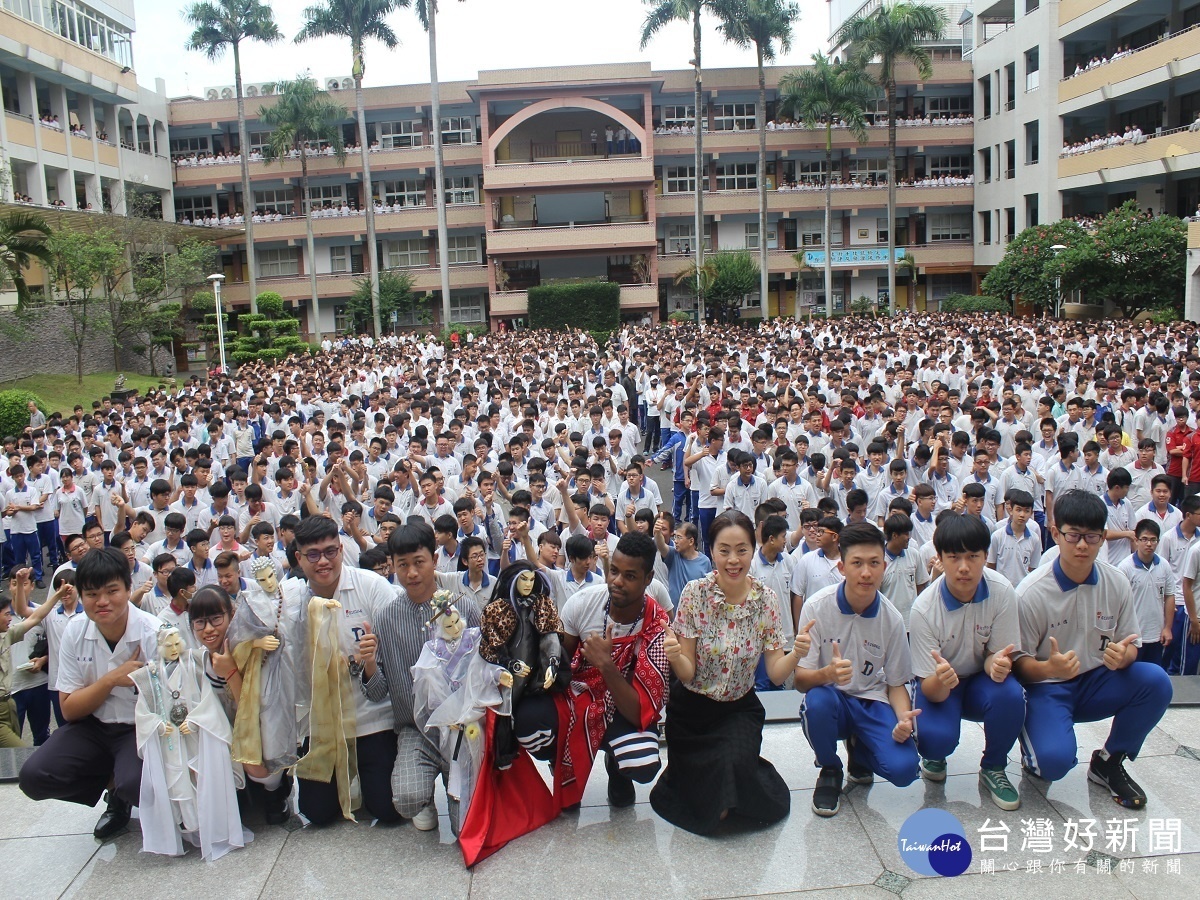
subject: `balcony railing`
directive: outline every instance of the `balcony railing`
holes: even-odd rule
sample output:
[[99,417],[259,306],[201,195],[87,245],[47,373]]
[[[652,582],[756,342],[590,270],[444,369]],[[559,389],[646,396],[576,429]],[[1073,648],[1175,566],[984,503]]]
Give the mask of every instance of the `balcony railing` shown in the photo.
[[1200,130],[1194,131],[1189,127],[1181,127],[1164,131],[1136,142],[1132,141],[1093,150],[1062,156],[1058,160],[1058,178],[1087,175],[1094,175],[1099,181],[1101,171],[1148,163],[1164,164],[1167,159],[1200,153]]
[[1112,59],[1092,68],[1065,76],[1059,83],[1059,102],[1077,98],[1096,90],[1106,89],[1109,95],[1113,94],[1113,87],[1127,80],[1200,53],[1196,32],[1200,25],[1194,25],[1142,46],[1116,59]]
[[[554,160],[637,157],[641,155],[640,145],[630,146],[631,142],[622,142],[625,148],[619,152],[609,152],[607,143],[602,136],[596,141],[574,141],[530,142],[529,162]],[[519,162],[520,160],[497,161],[501,164]]]

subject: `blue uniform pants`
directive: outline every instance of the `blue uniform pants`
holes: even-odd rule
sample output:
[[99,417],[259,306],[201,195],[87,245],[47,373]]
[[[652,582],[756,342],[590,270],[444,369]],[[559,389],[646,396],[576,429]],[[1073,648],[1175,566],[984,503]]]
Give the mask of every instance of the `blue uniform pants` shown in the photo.
[[1032,772],[1049,781],[1061,780],[1078,762],[1074,723],[1114,719],[1105,747],[1109,754],[1124,753],[1131,759],[1135,759],[1145,739],[1161,718],[1171,699],[1172,689],[1168,675],[1160,666],[1135,661],[1131,666],[1115,672],[1100,666],[1069,681],[1032,684],[1027,686],[1027,713],[1021,741],[1024,763]]
[[1189,643],[1188,638],[1190,621],[1185,606],[1177,606],[1172,627],[1173,640],[1162,652],[1162,663],[1170,675],[1196,675],[1200,666],[1200,644]]
[[41,544],[36,531],[28,534],[12,533],[9,543],[13,553],[13,568],[18,569],[26,565],[27,558],[33,571],[33,581],[39,581],[43,579]]
[[698,510],[698,526],[703,547],[706,554],[710,552],[708,544],[708,531],[711,524],[715,518],[718,510],[714,508],[702,508]]
[[1160,641],[1150,642],[1143,642],[1142,646],[1138,649],[1137,661],[1150,663],[1156,665],[1166,668],[1163,659],[1163,647]]
[[685,521],[683,517],[687,499],[688,491],[683,480],[680,479],[673,482],[673,515],[677,524],[681,522]]
[[59,560],[57,546],[56,519],[51,519],[44,522],[37,523],[37,533],[40,546],[39,554],[43,551],[47,552],[47,561],[52,570],[57,568]]
[[917,779],[919,773],[917,748],[913,738],[897,744],[891,734],[899,720],[888,702],[854,697],[830,685],[823,685],[807,691],[800,710],[803,729],[820,766],[841,768],[842,764],[837,754],[837,741],[856,737],[856,760],[884,779],[899,787],[905,787]]
[[984,722],[985,746],[981,763],[981,768],[1000,769],[1005,767],[1008,753],[1016,742],[1024,723],[1026,709],[1024,692],[1016,678],[1011,676],[997,684],[985,671],[962,679],[943,702],[933,702],[924,697],[919,680],[916,687],[914,707],[922,711],[917,721],[917,747],[922,757],[933,760],[946,760],[954,751],[959,743],[961,721]]

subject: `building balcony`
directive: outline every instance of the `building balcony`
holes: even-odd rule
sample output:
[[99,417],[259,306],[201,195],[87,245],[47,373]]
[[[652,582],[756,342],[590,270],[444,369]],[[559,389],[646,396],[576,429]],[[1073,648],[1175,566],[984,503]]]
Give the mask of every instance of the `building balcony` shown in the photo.
[[1150,137],[1140,143],[1128,143],[1104,149],[1058,158],[1059,190],[1072,189],[1135,179],[1144,179],[1200,167],[1200,131],[1193,132],[1184,127]]
[[[974,247],[971,240],[952,241],[935,241],[922,244],[910,244],[897,248],[897,258],[907,253],[913,256],[921,273],[973,266]],[[871,245],[834,246],[833,268],[840,271],[848,269],[886,269],[886,244]],[[794,250],[768,250],[768,271],[773,274],[794,275],[802,269],[796,255],[813,254],[806,261],[807,269],[820,272],[824,267],[823,247],[806,247]],[[687,269],[695,257],[690,253],[672,253],[658,256],[658,273],[660,281],[670,280]],[[854,257],[864,254],[876,259],[867,262]],[[758,259],[758,250],[750,249],[751,253]],[[711,251],[706,251],[706,256],[711,255]]]
[[[920,209],[936,206],[971,205],[974,195],[974,185],[955,185],[946,187],[923,186],[897,186],[897,206]],[[704,197],[704,213],[710,215],[757,213],[758,209],[758,191],[706,191]],[[768,211],[781,213],[824,210],[825,194],[823,189],[768,191]],[[838,210],[886,208],[887,202],[887,188],[880,186],[844,187],[832,191],[832,207]],[[694,195],[690,193],[663,194],[657,197],[656,213],[658,217],[693,215],[694,211]]]
[[[433,147],[418,147],[371,151],[370,158],[373,182],[384,180],[384,173],[411,170],[421,171],[433,168],[435,164]],[[236,159],[209,165],[181,165],[177,160],[175,166],[175,183],[177,187],[192,187],[240,183],[241,176],[240,161]],[[300,158],[289,158],[269,163],[253,158],[249,165],[251,181],[278,181],[282,179],[298,179],[301,175]],[[339,163],[335,156],[309,156],[308,171],[311,178],[321,175],[339,175],[354,176],[361,173],[360,154],[356,151],[347,152],[344,162]],[[446,166],[482,165],[482,146],[477,144],[457,145],[443,146],[443,161]]]
[[[973,123],[969,120],[955,120],[952,124],[936,125],[897,125],[897,146],[920,150],[926,146],[973,145]],[[758,132],[754,130],[743,131],[706,131],[704,135],[704,152],[717,157],[725,154],[742,153],[758,153]],[[782,153],[791,150],[810,150],[824,143],[824,129],[790,128],[767,130],[767,150]],[[862,145],[844,128],[833,128],[832,135],[834,149],[847,150],[861,147],[886,145],[888,128],[885,124],[867,127],[868,141]],[[694,133],[679,134],[655,134],[654,147],[656,155],[686,155],[694,153]]]
[[1200,29],[1192,28],[1137,50],[1130,55],[1061,81],[1059,85],[1059,103],[1065,103],[1082,97],[1084,102],[1072,104],[1075,109],[1091,103],[1097,103],[1149,85],[1168,81],[1174,77],[1200,68]]
[[1188,241],[1187,245],[1188,249],[1200,249],[1200,220],[1194,220],[1189,222],[1188,227]]
[[[528,290],[495,292],[490,295],[489,312],[491,317],[500,318],[526,315],[528,311]],[[653,284],[641,284],[627,285],[623,284],[620,288],[620,310],[658,309],[659,304],[658,287]]]
[[655,227],[648,222],[572,225],[531,228],[509,228],[489,232],[487,247],[489,255],[531,254],[558,252],[634,249],[656,246]]
[[[434,206],[407,207],[392,213],[376,213],[375,219],[377,235],[405,232],[433,233],[437,227],[437,212]],[[366,218],[364,212],[360,211],[353,215],[330,217],[313,217],[313,232],[315,238],[349,237],[366,238]],[[286,217],[282,221],[254,223],[255,241],[298,240],[306,238],[305,217]],[[447,227],[484,227],[483,206],[479,204],[447,204]]]
[[1081,23],[1068,28],[1068,23],[1072,23],[1091,12],[1105,5],[1110,0],[1062,0],[1059,4],[1059,13],[1058,20],[1060,28],[1060,39],[1075,30]]
[[22,146],[32,150],[36,148],[35,128],[39,126],[34,123],[30,117],[6,111],[5,116],[5,124],[7,139],[10,144]]
[[484,167],[484,184],[489,192],[512,191],[558,187],[584,187],[592,185],[606,186],[644,184],[654,181],[653,159],[649,157],[584,157],[576,159],[512,163],[503,163]]
[[9,57],[20,61],[19,68],[36,70],[41,67],[54,74],[51,80],[67,85],[68,89],[96,98],[102,102],[120,104],[134,103],[139,99],[136,75],[129,67],[0,8],[0,60]]
[[[271,277],[259,277],[258,282],[259,291],[276,291],[288,302],[301,303],[311,298],[310,277],[306,274]],[[358,279],[366,277],[365,273],[340,273],[336,274],[317,274],[318,295],[322,300],[347,297],[354,292]],[[488,285],[488,268],[483,265],[452,265],[449,269],[451,289],[482,288]],[[408,273],[413,279],[413,290],[421,292],[440,290],[440,270],[435,266],[398,269],[393,271]],[[222,303],[249,307],[249,282],[226,283],[222,291]]]

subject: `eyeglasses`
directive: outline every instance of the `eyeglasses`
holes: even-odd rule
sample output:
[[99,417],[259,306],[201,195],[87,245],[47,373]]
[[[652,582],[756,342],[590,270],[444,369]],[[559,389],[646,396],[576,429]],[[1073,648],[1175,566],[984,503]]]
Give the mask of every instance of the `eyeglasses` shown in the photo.
[[217,614],[206,617],[199,617],[192,620],[192,626],[195,631],[203,631],[210,627],[216,629],[223,625],[226,619],[226,614]]
[[1154,545],[1158,544],[1160,539],[1151,535],[1144,535],[1137,538],[1137,542]]
[[1098,545],[1103,538],[1103,535],[1098,533],[1087,533],[1069,532],[1061,531],[1060,533],[1066,542],[1073,545],[1079,543],[1081,539],[1091,546]]
[[322,558],[331,561],[337,558],[343,547],[339,545],[327,547],[323,550],[315,548],[303,551],[302,556],[309,562],[314,564],[320,562]]

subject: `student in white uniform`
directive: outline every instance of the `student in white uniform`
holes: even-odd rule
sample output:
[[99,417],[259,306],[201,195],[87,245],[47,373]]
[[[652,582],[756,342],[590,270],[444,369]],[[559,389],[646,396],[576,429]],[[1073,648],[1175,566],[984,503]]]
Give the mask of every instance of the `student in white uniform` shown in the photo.
[[880,590],[893,604],[902,615],[907,629],[911,607],[928,579],[925,567],[919,561],[916,549],[910,547],[913,528],[911,519],[903,513],[894,513],[884,521],[886,570]]
[[947,759],[959,744],[962,720],[984,723],[985,743],[980,766],[980,782],[998,808],[1015,811],[1021,802],[1005,771],[1008,754],[1017,740],[1025,718],[1025,696],[1020,684],[1012,674],[1012,654],[1020,642],[1015,593],[1006,576],[986,568],[992,536],[980,520],[967,516],[949,516],[938,525],[933,539],[944,574],[918,597],[910,618],[910,640],[916,677],[915,706],[922,714],[917,740],[923,778],[937,783],[946,780]]
[[1125,770],[1125,761],[1134,759],[1169,704],[1173,692],[1168,675],[1160,666],[1136,661],[1141,642],[1128,580],[1109,564],[1096,562],[1104,536],[1107,512],[1102,499],[1080,489],[1063,494],[1055,500],[1053,535],[1061,553],[1055,562],[1037,569],[1017,588],[1021,635],[1020,646],[1014,655],[1016,673],[1027,688],[1027,716],[1021,739],[1024,766],[1035,775],[1052,782],[1063,778],[1078,763],[1074,723],[1113,719],[1109,737],[1091,756],[1088,779],[1105,787],[1120,805],[1133,809],[1145,808],[1147,796]]
[[1034,498],[1024,490],[1011,489],[1005,498],[1006,518],[992,531],[990,545],[987,551],[987,566],[1005,576],[1014,588],[1023,578],[1040,565],[1042,545],[1041,536],[1035,531],[1037,524],[1030,524],[1034,511]]
[[1135,545],[1137,549],[1116,568],[1130,580],[1134,609],[1141,637],[1141,646],[1138,653],[1138,661],[1153,663],[1165,667],[1163,661],[1164,648],[1171,643],[1176,597],[1179,593],[1172,568],[1156,551],[1161,544],[1159,527],[1153,520],[1143,519],[1137,523]]

